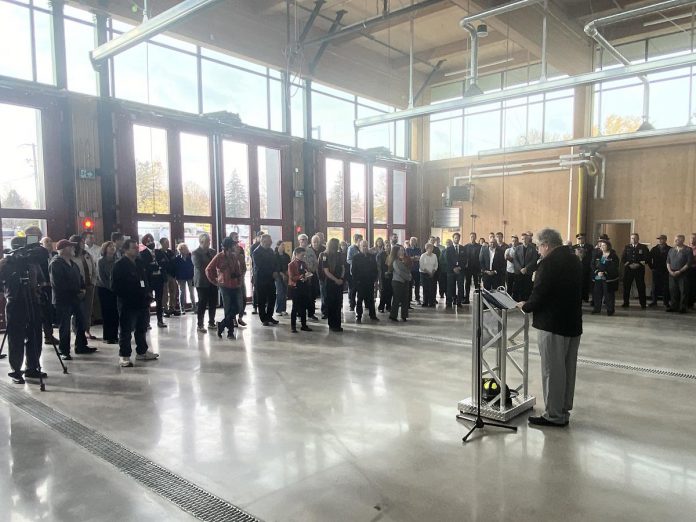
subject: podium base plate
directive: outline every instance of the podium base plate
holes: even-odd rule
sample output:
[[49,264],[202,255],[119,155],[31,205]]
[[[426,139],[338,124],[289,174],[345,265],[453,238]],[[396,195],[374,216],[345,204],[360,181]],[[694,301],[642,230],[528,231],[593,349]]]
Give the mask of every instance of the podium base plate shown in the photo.
[[[519,396],[512,398],[511,404],[507,405],[505,409],[500,410],[497,405],[494,407],[489,406],[484,402],[481,407],[481,416],[493,420],[506,422],[528,410],[533,408],[536,403],[536,398],[533,396]],[[463,414],[476,416],[477,411],[477,405],[473,398],[468,398],[458,402],[458,409]]]

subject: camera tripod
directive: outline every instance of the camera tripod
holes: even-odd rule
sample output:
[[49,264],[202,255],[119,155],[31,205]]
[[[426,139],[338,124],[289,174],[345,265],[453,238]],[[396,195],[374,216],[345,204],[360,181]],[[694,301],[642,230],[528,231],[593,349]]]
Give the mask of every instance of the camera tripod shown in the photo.
[[[25,311],[25,316],[28,323],[33,328],[37,328],[37,318],[35,312],[35,307],[31,299],[31,290],[29,285],[30,281],[28,270],[26,267],[19,278],[21,292],[20,297],[24,303]],[[52,346],[62,368],[64,374],[68,374],[68,370],[60,356],[59,350],[52,338],[51,341]],[[9,326],[5,331],[0,348],[0,359],[7,357],[2,352],[8,336]],[[39,366],[37,369],[39,373],[40,391],[45,391],[45,385],[42,374],[42,370],[39,357]],[[41,346],[40,342],[41,334],[36,335],[35,331],[29,335],[33,335],[35,344]],[[26,334],[23,338],[23,342],[26,341]]]

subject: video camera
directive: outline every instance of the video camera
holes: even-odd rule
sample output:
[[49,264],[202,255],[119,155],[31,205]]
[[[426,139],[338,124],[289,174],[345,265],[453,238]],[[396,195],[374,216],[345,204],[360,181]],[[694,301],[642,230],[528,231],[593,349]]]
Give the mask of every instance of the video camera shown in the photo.
[[27,236],[25,237],[14,237],[11,242],[11,249],[5,249],[4,254],[8,259],[25,260],[40,262],[41,260],[40,251],[36,249],[41,246],[39,242],[39,236]]

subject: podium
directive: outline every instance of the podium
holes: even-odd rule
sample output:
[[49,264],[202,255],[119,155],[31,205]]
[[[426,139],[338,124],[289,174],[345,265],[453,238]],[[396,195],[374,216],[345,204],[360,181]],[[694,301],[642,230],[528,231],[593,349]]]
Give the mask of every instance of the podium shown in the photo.
[[[482,391],[481,380],[485,378],[493,378],[497,384],[499,392],[492,400],[481,399],[481,416],[493,420],[505,422],[534,407],[537,398],[528,394],[529,324],[529,315],[515,307],[509,295],[502,291],[490,292],[475,293],[472,309],[473,318],[472,369],[471,389],[472,396],[459,402],[458,407],[461,414],[476,415],[479,395]],[[510,333],[510,320],[522,316],[522,325]],[[477,350],[477,326],[482,320],[483,334],[481,340],[481,349]],[[506,401],[508,386],[513,393],[510,401]],[[483,312],[483,317],[478,316]]]

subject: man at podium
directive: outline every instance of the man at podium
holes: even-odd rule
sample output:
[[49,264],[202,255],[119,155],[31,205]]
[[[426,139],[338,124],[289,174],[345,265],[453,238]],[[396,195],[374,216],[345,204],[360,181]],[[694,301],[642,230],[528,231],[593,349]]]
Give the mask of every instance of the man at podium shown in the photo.
[[524,312],[533,314],[532,326],[538,330],[538,342],[541,359],[542,381],[545,410],[541,416],[530,416],[528,420],[531,425],[541,426],[564,427],[569,424],[570,411],[573,405],[577,358],[582,330],[582,263],[568,248],[562,248],[563,242],[559,232],[552,229],[543,229],[538,235],[538,248],[541,259],[535,278],[533,290],[528,300],[517,304]]

